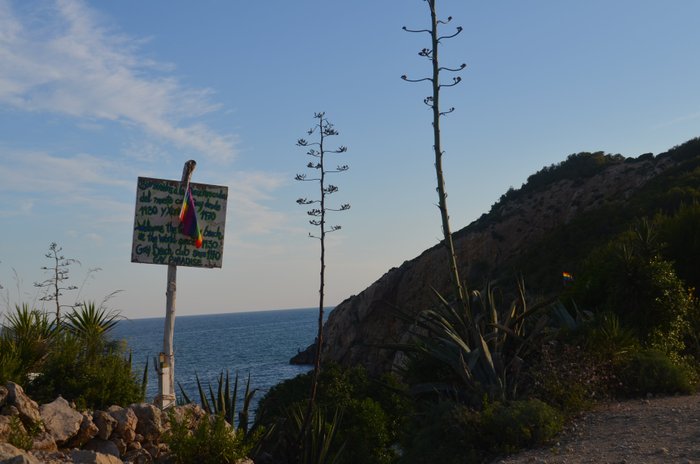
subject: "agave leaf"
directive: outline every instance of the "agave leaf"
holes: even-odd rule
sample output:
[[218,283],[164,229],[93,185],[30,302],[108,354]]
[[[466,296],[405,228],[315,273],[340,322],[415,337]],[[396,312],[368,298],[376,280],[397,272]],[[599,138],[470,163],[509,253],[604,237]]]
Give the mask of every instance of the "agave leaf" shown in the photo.
[[186,393],[181,383],[179,382],[178,381],[178,385],[180,389],[185,404],[189,404],[193,402],[192,401]]
[[200,381],[197,374],[195,372],[196,381],[200,397],[200,401],[203,409],[209,414],[213,414],[213,412],[210,405]]

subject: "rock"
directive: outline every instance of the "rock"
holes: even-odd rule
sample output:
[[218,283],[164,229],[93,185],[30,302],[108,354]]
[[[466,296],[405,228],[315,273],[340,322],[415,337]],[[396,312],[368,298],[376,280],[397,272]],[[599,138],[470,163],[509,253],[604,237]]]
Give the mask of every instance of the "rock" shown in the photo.
[[118,458],[120,457],[120,453],[118,448],[116,444],[112,441],[106,440],[99,438],[94,438],[83,446],[83,449],[88,450],[107,455],[112,455]]
[[126,441],[121,438],[113,436],[110,441],[117,447],[120,456],[124,455],[127,451],[128,447]]
[[116,428],[118,423],[117,420],[108,413],[104,411],[96,411],[93,415],[93,421],[98,428],[98,437],[104,440],[109,440],[113,432]]
[[122,438],[127,443],[134,441],[138,419],[132,410],[128,408],[124,408],[115,405],[110,407],[107,411],[117,422],[116,428],[112,433],[118,438]]
[[126,453],[124,456],[125,461],[134,464],[148,464],[154,461],[153,457],[144,449],[135,449]]
[[163,428],[161,418],[161,410],[152,404],[147,403],[131,404],[128,408],[133,411],[137,418],[136,433],[144,436],[142,441],[153,442],[158,441],[163,431]]
[[11,423],[12,421],[11,416],[0,415],[0,442],[7,442],[11,429]]
[[21,386],[13,382],[9,382],[5,385],[8,391],[8,395],[6,401],[6,405],[14,406],[17,410],[20,418],[25,426],[29,429],[39,428],[43,430],[43,426],[41,424],[41,417],[37,403],[27,396]]
[[88,450],[72,450],[70,456],[74,463],[89,464],[123,464],[122,460],[112,455],[103,454]]
[[186,420],[187,428],[191,430],[195,429],[202,419],[207,416],[205,411],[197,404],[190,403],[182,406],[176,406],[170,409],[164,417],[165,422],[164,429],[170,429],[170,421],[172,417],[177,423],[182,423]]
[[99,431],[97,427],[92,420],[92,416],[86,413],[83,413],[79,431],[73,438],[70,442],[70,447],[80,447],[95,437]]
[[19,412],[15,406],[7,405],[6,403],[6,405],[1,408],[3,409],[0,409],[0,415],[4,416],[17,417],[19,416]]
[[23,450],[19,449],[8,443],[0,443],[0,464],[41,464],[40,461]]
[[8,389],[4,386],[0,385],[0,408],[4,405],[6,401],[9,394]]
[[83,415],[79,412],[73,409],[66,400],[59,396],[57,399],[50,403],[44,404],[39,408],[41,417],[48,432],[54,439],[59,447],[66,445],[72,438],[78,434],[83,420]]
[[54,452],[58,450],[57,444],[53,436],[49,432],[45,431],[40,431],[37,435],[33,437],[32,452],[37,451]]

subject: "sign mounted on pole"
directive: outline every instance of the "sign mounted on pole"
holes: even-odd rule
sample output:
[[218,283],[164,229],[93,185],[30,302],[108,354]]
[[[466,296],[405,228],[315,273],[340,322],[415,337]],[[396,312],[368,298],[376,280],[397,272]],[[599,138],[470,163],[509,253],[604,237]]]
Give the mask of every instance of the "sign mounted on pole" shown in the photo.
[[196,246],[196,241],[181,231],[180,218],[187,185],[179,181],[139,177],[137,188],[131,262],[197,267],[221,268],[222,264],[228,187],[207,184],[189,183],[202,236],[201,248]]

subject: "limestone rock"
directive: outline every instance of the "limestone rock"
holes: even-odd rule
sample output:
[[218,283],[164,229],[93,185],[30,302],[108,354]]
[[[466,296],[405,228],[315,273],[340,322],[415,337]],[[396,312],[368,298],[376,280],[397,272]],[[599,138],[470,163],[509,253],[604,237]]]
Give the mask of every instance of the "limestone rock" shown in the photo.
[[98,428],[98,437],[104,440],[109,440],[113,432],[116,428],[118,423],[117,420],[108,413],[104,411],[96,411],[93,415],[93,421]]
[[137,416],[136,433],[143,436],[143,441],[152,442],[158,440],[163,432],[163,428],[161,418],[161,410],[152,404],[147,403],[131,404],[129,408]]
[[70,444],[71,447],[82,447],[86,443],[96,436],[99,430],[92,420],[92,416],[83,412],[80,427],[76,435],[71,439]]
[[145,450],[141,448],[142,449],[135,449],[127,452],[124,456],[124,460],[129,463],[134,464],[149,464],[154,461],[153,457]]
[[17,409],[19,416],[23,423],[28,428],[42,428],[38,404],[26,395],[21,386],[13,382],[9,382],[5,385],[8,391],[8,395],[6,401],[6,405],[13,406]]
[[112,455],[103,454],[88,450],[74,450],[69,454],[74,463],[89,464],[123,464],[122,460]]
[[40,464],[40,461],[26,452],[8,443],[0,443],[0,463],[5,464]]
[[1,409],[4,405],[6,401],[9,394],[8,389],[4,386],[0,385],[0,407]]
[[66,444],[79,432],[83,418],[81,413],[73,409],[67,401],[60,396],[51,403],[44,404],[39,408],[41,417],[47,430],[55,440],[57,445],[61,447]]
[[10,433],[11,427],[11,420],[12,422],[11,416],[0,415],[0,442],[7,442]]
[[53,452],[58,450],[57,444],[54,438],[50,433],[45,431],[40,431],[37,435],[33,437],[32,451],[40,451]]
[[83,446],[83,449],[88,450],[107,455],[112,455],[118,458],[120,457],[120,453],[118,448],[116,444],[112,441],[106,440],[99,438],[94,438]]
[[110,407],[107,411],[117,422],[116,428],[113,432],[113,438],[122,438],[127,443],[134,441],[138,419],[132,410],[128,408],[124,408],[115,405]]

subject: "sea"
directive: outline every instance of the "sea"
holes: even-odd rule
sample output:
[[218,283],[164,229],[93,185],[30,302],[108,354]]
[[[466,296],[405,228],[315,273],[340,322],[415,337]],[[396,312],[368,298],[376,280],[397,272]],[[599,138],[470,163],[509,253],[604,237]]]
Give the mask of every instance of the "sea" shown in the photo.
[[[289,365],[289,359],[314,341],[317,332],[318,308],[306,308],[189,316],[175,316],[174,341],[176,396],[182,398],[180,384],[191,400],[199,402],[199,394],[196,381],[197,375],[207,393],[209,384],[216,393],[219,374],[229,372],[232,389],[235,375],[239,376],[239,403],[242,397],[249,374],[251,389],[257,389],[251,407],[251,413],[255,412],[258,401],[270,388],[280,382],[308,371],[312,366]],[[158,380],[153,361],[163,349],[164,317],[142,319],[125,319],[120,321],[111,333],[112,339],[125,341],[131,353],[133,368],[140,380],[148,359],[148,381],[145,401],[152,402],[158,391]]]

